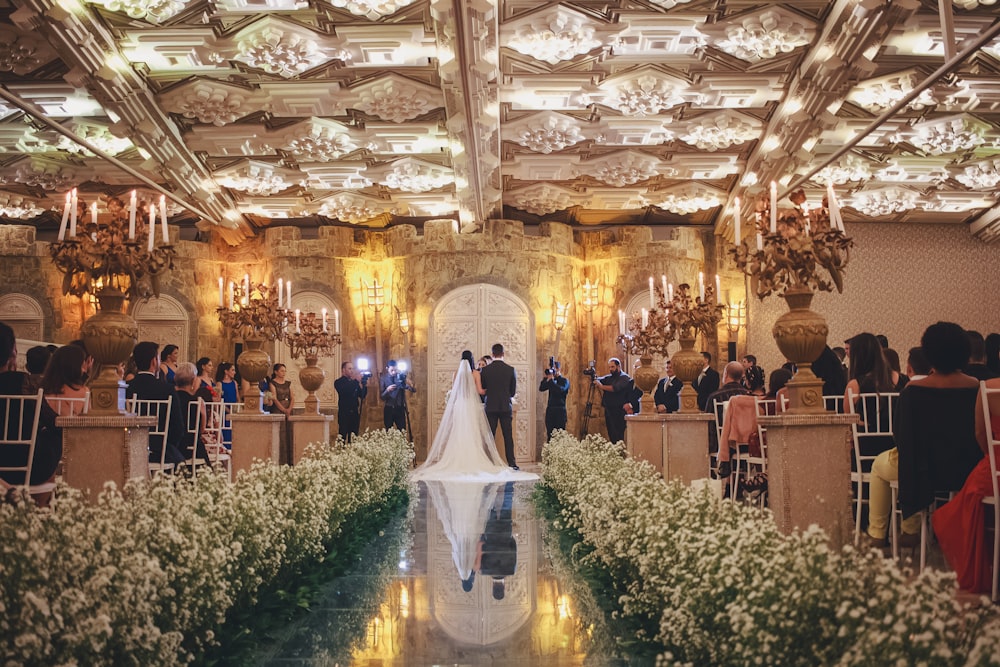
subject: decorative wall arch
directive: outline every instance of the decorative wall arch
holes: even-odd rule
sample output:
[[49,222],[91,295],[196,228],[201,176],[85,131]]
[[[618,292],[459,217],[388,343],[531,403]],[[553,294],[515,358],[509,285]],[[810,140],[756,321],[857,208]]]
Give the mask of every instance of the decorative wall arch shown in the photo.
[[16,339],[20,340],[40,342],[44,340],[44,312],[39,302],[29,295],[15,292],[0,296],[0,320],[8,324],[14,331]]
[[[638,316],[643,308],[649,309],[649,295],[648,291],[643,291],[634,295],[627,303],[625,311],[630,321],[634,315]],[[653,355],[653,360],[652,364],[655,369],[662,374],[665,360],[661,355]],[[633,372],[632,363],[638,358],[635,354],[628,359],[622,358],[623,364],[628,363],[628,367],[623,369],[626,372],[631,376]],[[679,342],[675,340],[670,343],[668,347],[669,352],[667,356],[673,356],[673,354],[680,350],[680,346]]]
[[490,284],[476,283],[456,288],[444,295],[434,306],[429,321],[428,378],[427,396],[428,420],[427,443],[432,442],[444,410],[446,392],[451,388],[462,350],[469,349],[477,357],[487,354],[494,343],[501,342],[505,348],[505,361],[516,369],[518,378],[514,425],[515,454],[518,462],[535,460],[536,411],[535,388],[532,383],[535,363],[535,330],[533,314],[526,303],[510,290]]
[[[318,365],[326,374],[326,379],[317,393],[320,412],[333,414],[337,404],[337,398],[333,383],[339,377],[342,354],[341,346],[337,346],[333,356],[318,359]],[[289,347],[281,341],[275,345],[275,363],[284,363],[287,368],[287,377],[292,383],[296,407],[302,407],[307,394],[299,382],[299,371],[306,366],[305,359],[291,359]],[[318,291],[305,290],[293,294],[293,306],[304,313],[311,312],[320,314],[323,308],[328,309],[331,331],[334,324],[334,310],[342,310],[328,296]]]
[[193,351],[190,344],[190,323],[191,315],[183,304],[174,297],[161,294],[160,296],[137,302],[134,306],[132,314],[138,325],[139,339],[157,342],[162,349],[165,344],[178,345],[180,361],[194,361],[190,357]]

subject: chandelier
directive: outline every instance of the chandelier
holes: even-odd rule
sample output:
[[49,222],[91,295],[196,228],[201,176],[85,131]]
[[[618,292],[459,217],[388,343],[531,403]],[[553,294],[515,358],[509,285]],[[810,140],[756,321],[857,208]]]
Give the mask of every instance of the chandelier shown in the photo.
[[741,144],[758,136],[758,130],[750,123],[732,114],[725,114],[689,124],[685,132],[679,135],[680,139],[686,143],[703,150],[713,151],[725,149],[733,145]]
[[269,28],[253,35],[250,39],[240,43],[238,58],[252,67],[261,69],[270,74],[276,74],[286,78],[293,77],[323,62],[325,56],[319,51],[315,42],[294,34],[288,35],[274,28]]
[[603,41],[597,38],[595,26],[576,17],[559,14],[542,27],[529,24],[519,28],[506,45],[511,48],[534,59],[555,65],[564,60],[570,60],[579,55],[585,54],[603,45]]
[[343,8],[356,15],[365,17],[373,21],[385,16],[395,13],[398,10],[411,4],[415,0],[330,0],[330,4],[338,8]]
[[653,277],[649,278],[650,307],[630,316],[619,310],[619,335],[615,342],[629,354],[666,356],[670,343],[678,338],[693,338],[700,332],[706,336],[710,335],[722,317],[724,307],[716,303],[717,287],[705,286],[703,274],[699,274],[699,296],[693,296],[689,283],[681,283],[675,293],[672,285],[666,285],[666,276],[662,278],[663,287],[654,285]]
[[866,191],[855,193],[849,202],[850,206],[870,217],[878,217],[890,215],[917,208],[917,194],[909,190],[894,188],[880,190]]
[[5,195],[0,195],[0,217],[27,220],[38,216],[45,212],[44,209],[38,207],[36,202],[12,195]]
[[836,185],[843,185],[852,181],[865,182],[870,180],[872,176],[870,168],[867,162],[852,155],[845,160],[837,164],[827,166],[818,172],[812,180],[823,183],[832,183]]
[[[726,31],[726,39],[719,41],[716,46],[733,56],[752,61],[770,59],[782,54],[791,53],[795,48],[809,44],[809,39],[804,26],[796,21],[790,21],[777,12],[767,11],[756,17],[747,18],[742,25],[732,25]],[[786,25],[780,25],[783,20]]]
[[410,162],[396,164],[380,183],[390,188],[412,193],[419,193],[443,187],[454,182],[454,176],[444,168]]
[[[89,208],[79,199],[77,189],[67,193],[57,241],[50,245],[50,255],[57,269],[64,274],[62,293],[77,296],[96,294],[102,290],[115,290],[132,299],[159,295],[159,276],[172,267],[176,251],[169,243],[165,202],[161,195],[159,208],[151,202],[137,201],[136,191],[132,191],[129,207],[116,197],[106,198],[106,216],[99,215],[98,201],[94,201]],[[161,244],[156,244],[157,216],[161,227]],[[148,224],[143,224],[145,210],[148,210]]]
[[294,312],[295,320],[294,331],[287,333],[285,337],[285,342],[289,349],[292,358],[316,358],[320,356],[329,356],[333,354],[336,348],[342,341],[339,331],[339,313],[335,311],[333,332],[330,329],[328,311],[324,307],[320,315],[310,312],[303,314],[297,308]]
[[995,159],[965,167],[963,171],[955,176],[957,180],[967,187],[974,190],[989,190],[995,188],[1000,182],[1000,159]]
[[223,279],[220,277],[220,304],[216,311],[221,324],[243,340],[252,339],[281,340],[285,339],[288,322],[289,309],[282,300],[284,288],[287,286],[287,306],[291,305],[291,281],[284,286],[279,282],[278,288],[250,281],[249,275],[245,275],[243,281],[236,283],[229,281],[228,307],[223,304]]

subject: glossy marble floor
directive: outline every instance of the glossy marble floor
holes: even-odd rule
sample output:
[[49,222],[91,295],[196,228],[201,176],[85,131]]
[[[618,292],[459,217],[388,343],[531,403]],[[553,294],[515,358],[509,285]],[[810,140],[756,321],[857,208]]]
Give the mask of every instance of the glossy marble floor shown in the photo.
[[306,619],[294,625],[257,664],[269,667],[353,665],[363,667],[407,665],[610,665],[618,662],[601,657],[593,623],[581,621],[573,590],[581,591],[580,581],[572,582],[554,546],[545,546],[545,523],[536,516],[530,498],[535,482],[499,484],[451,483],[421,483],[408,515],[397,518],[370,546],[350,573],[333,582]]

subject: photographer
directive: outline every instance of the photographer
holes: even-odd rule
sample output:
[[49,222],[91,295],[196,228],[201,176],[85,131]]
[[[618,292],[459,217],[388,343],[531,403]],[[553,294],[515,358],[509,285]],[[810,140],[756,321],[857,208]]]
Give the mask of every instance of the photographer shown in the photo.
[[368,392],[367,383],[370,373],[361,374],[355,370],[352,362],[346,361],[342,363],[342,375],[334,383],[334,387],[338,394],[338,417],[339,433],[346,443],[359,433],[361,405]]
[[593,386],[603,392],[602,397],[609,440],[614,444],[625,439],[625,405],[632,399],[633,382],[631,377],[621,371],[621,361],[617,358],[611,358],[608,362],[609,374],[595,379]]
[[548,393],[547,406],[545,416],[545,424],[547,432],[547,441],[551,439],[552,432],[557,429],[565,429],[567,422],[566,398],[570,387],[570,383],[567,377],[561,375],[560,363],[549,357],[549,367],[545,369],[543,378],[539,386],[539,391]]
[[397,362],[390,359],[387,364],[385,373],[380,377],[380,392],[384,405],[384,427],[388,429],[394,427],[401,431],[407,431],[406,416],[407,409],[405,391],[415,392],[414,386],[410,383],[406,373],[399,373]]

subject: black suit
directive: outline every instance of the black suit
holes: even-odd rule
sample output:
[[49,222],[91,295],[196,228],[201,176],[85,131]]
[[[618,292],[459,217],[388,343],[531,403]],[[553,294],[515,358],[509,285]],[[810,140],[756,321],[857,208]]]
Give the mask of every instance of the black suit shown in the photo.
[[709,366],[702,375],[691,384],[697,393],[697,403],[700,411],[707,412],[706,407],[710,395],[719,389],[720,385],[720,374]]
[[512,506],[514,482],[507,482],[490,510],[481,540],[482,544],[482,554],[480,562],[480,574],[496,577],[512,576],[516,572],[517,549],[516,541],[513,535]]
[[674,375],[667,384],[668,377],[661,378],[658,382],[657,387],[654,393],[654,404],[657,406],[664,405],[667,413],[673,413],[679,411],[679,394],[684,384]]
[[516,395],[516,372],[514,368],[506,363],[501,359],[496,359],[481,370],[480,374],[481,384],[486,393],[485,411],[491,432],[495,435],[497,426],[499,422],[505,442],[505,452],[507,464],[512,467],[516,465],[513,442],[512,423],[512,410],[511,399]]
[[362,382],[351,377],[341,375],[334,383],[334,387],[338,394],[338,420],[339,434],[347,443],[359,433],[360,423],[360,408],[368,392],[367,382]]
[[[185,426],[186,416],[182,414],[174,389],[164,382],[148,372],[140,372],[128,384],[126,391],[126,398],[135,397],[144,400],[166,400],[173,397],[173,403],[171,407],[169,428],[165,422],[167,416],[161,412],[159,416],[158,430],[162,431],[166,428],[167,436],[165,462],[176,464],[182,463],[186,460],[179,448],[182,439],[186,432]],[[162,438],[157,436],[151,436],[149,440],[149,461],[159,463],[163,445]]]

